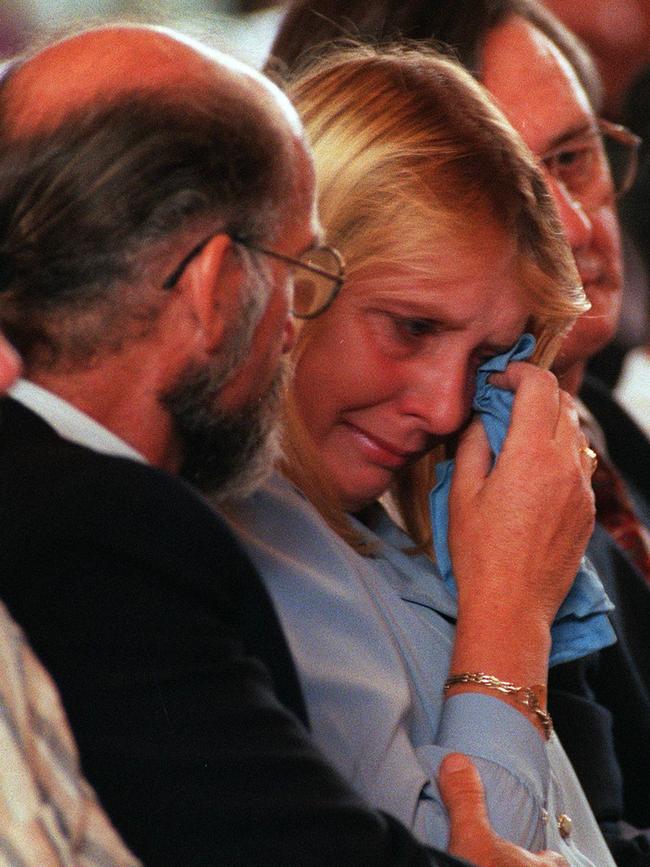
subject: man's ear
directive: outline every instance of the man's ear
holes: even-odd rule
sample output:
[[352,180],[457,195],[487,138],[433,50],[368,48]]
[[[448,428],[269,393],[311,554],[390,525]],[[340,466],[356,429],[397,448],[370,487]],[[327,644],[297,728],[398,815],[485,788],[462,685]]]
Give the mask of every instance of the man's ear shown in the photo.
[[184,296],[202,333],[206,350],[210,352],[217,346],[230,319],[239,309],[239,292],[243,275],[239,260],[232,252],[233,241],[226,233],[214,236],[188,266],[179,282],[178,289]]
[[20,371],[20,359],[16,353],[0,332],[0,394],[4,393],[5,390],[11,386],[17,377]]

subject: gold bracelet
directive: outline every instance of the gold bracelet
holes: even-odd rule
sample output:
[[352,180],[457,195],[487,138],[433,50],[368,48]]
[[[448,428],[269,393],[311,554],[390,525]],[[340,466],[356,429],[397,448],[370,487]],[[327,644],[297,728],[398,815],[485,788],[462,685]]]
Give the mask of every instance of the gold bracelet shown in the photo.
[[513,695],[518,702],[524,706],[539,719],[546,739],[550,738],[553,727],[551,716],[540,704],[545,692],[544,686],[540,684],[526,687],[518,686],[510,682],[500,680],[494,676],[479,672],[467,672],[448,676],[444,686],[445,693],[455,684],[477,684],[509,695]]

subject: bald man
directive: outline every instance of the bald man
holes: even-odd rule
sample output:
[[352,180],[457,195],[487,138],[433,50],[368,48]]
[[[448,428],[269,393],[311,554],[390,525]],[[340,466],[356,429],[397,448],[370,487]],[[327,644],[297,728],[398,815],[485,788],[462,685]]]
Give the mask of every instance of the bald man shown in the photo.
[[[368,808],[322,760],[307,738],[308,721],[295,670],[275,613],[258,577],[226,528],[183,478],[217,498],[250,489],[273,462],[274,429],[284,356],[293,343],[291,274],[319,240],[311,162],[296,115],[281,93],[255,72],[180,36],[157,28],[114,27],[79,34],[9,67],[0,87],[0,322],[24,358],[24,376],[2,403],[0,433],[0,560],[3,598],[59,687],[87,776],[129,848],[148,865],[441,865],[461,862],[426,849],[393,819]],[[135,860],[113,834],[87,788],[52,685],[9,618],[0,609],[0,638],[7,637],[0,738],[0,851],[18,864],[128,864]],[[444,765],[440,782],[450,808],[453,850],[481,864],[560,866],[559,855],[532,856],[496,838],[487,824],[476,774],[466,760],[455,756]],[[2,736],[13,741],[15,760],[10,770]],[[102,851],[93,832],[103,827]]]

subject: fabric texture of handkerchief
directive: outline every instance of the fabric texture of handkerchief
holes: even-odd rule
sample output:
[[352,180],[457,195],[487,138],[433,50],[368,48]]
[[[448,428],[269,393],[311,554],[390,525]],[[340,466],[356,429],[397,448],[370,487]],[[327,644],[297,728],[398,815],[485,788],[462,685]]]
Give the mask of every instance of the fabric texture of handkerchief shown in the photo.
[[[581,657],[614,643],[617,638],[605,612],[614,609],[595,571],[587,558],[583,557],[579,570],[568,594],[558,612],[551,628],[552,643],[550,666]],[[535,337],[525,333],[510,350],[488,360],[477,370],[477,385],[472,408],[480,415],[496,463],[506,436],[515,395],[510,392],[492,385],[487,381],[491,373],[504,371],[510,362],[528,359],[535,348]],[[443,580],[455,597],[456,587],[448,546],[448,500],[454,465],[453,459],[439,463],[436,469],[437,483],[430,497],[436,559]]]

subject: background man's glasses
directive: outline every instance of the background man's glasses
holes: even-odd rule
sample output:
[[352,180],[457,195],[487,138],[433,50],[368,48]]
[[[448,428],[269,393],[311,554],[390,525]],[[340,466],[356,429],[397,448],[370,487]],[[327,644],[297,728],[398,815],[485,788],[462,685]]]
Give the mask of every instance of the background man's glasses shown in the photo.
[[608,160],[613,184],[617,197],[621,197],[630,189],[636,178],[638,167],[639,149],[643,140],[622,125],[612,123],[601,118],[599,124]]
[[638,166],[638,155],[641,139],[623,126],[599,118],[597,128],[578,135],[564,142],[553,151],[543,157],[542,162],[549,174],[563,185],[571,196],[583,202],[611,190],[618,199],[628,191],[635,179]]
[[[325,311],[332,304],[345,280],[345,266],[342,256],[335,248],[325,245],[315,247],[307,251],[299,257],[293,257],[256,245],[241,237],[230,235],[233,242],[250,250],[289,264],[293,270],[294,299],[292,313],[298,319],[313,319]],[[189,251],[177,267],[163,282],[163,289],[170,290],[177,284],[186,268],[193,259],[199,255],[212,238],[225,230],[221,229],[205,238]]]

